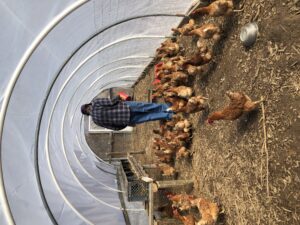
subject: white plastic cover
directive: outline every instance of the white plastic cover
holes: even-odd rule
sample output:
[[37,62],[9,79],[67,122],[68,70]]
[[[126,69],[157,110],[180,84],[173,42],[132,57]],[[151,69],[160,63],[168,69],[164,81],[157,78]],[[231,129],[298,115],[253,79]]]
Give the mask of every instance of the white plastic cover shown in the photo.
[[[97,158],[89,148],[84,138],[80,105],[89,101],[101,91],[108,88],[132,85],[151,61],[158,46],[171,33],[170,28],[178,25],[182,18],[179,14],[184,14],[191,5],[192,1],[167,0],[45,0],[29,0],[25,1],[13,0],[0,0],[0,29],[0,138],[1,142],[0,157],[0,224],[44,225],[51,224],[103,224],[116,225],[125,224],[116,179],[116,171],[113,166]],[[142,215],[142,209],[128,209],[133,214]],[[141,224],[137,219],[136,224]]]

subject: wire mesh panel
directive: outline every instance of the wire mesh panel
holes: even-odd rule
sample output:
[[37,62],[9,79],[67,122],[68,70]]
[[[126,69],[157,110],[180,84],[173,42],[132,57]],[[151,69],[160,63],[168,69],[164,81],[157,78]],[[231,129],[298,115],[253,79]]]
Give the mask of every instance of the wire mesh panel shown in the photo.
[[146,182],[139,180],[135,173],[134,173],[128,160],[121,160],[121,176],[125,184],[125,186],[127,194],[127,199],[129,202],[134,201],[144,201],[148,200],[148,192],[149,190],[148,185]]
[[144,201],[148,200],[148,184],[142,181],[136,180],[134,181],[132,181],[128,182],[128,191],[127,189],[128,195],[128,201]]

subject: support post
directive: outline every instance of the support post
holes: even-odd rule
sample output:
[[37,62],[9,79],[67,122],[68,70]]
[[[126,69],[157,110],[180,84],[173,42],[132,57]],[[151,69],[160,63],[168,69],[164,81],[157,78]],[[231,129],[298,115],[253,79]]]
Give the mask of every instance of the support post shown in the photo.
[[148,198],[149,203],[148,207],[149,207],[148,213],[148,217],[149,225],[153,225],[153,212],[154,204],[153,200],[154,201],[152,188],[153,184],[153,182],[150,182],[149,185],[149,200]]

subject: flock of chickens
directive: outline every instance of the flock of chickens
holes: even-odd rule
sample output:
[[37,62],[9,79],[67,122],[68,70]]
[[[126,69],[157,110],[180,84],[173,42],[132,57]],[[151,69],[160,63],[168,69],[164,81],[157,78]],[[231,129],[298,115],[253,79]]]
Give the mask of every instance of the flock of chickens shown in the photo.
[[[173,176],[177,173],[174,168],[174,161],[189,157],[192,154],[188,148],[192,138],[192,125],[190,121],[184,117],[185,114],[194,113],[204,110],[208,107],[207,102],[208,98],[201,96],[194,96],[191,84],[195,76],[200,75],[204,71],[203,67],[212,60],[212,51],[208,46],[208,41],[212,41],[213,45],[221,39],[221,29],[215,23],[207,23],[200,26],[196,24],[194,19],[190,19],[188,22],[179,28],[173,28],[172,30],[177,37],[188,36],[193,36],[197,38],[197,50],[195,54],[191,56],[185,56],[181,46],[173,39],[167,39],[157,50],[157,59],[161,61],[154,68],[155,76],[152,100],[162,99],[171,105],[169,109],[176,113],[171,121],[167,121],[161,122],[159,129],[152,131],[160,137],[154,137],[152,148],[158,161],[157,165],[161,171],[163,176]],[[218,218],[219,209],[216,203],[211,203],[205,199],[199,198],[184,194],[176,195],[169,194],[168,197],[172,202],[173,217],[179,219],[186,225],[197,225],[214,224]],[[207,123],[210,124],[217,120],[234,120],[240,117],[244,112],[248,112],[254,110],[260,101],[252,101],[245,93],[228,91],[226,94],[230,100],[230,103],[222,109],[214,112],[208,116]],[[191,13],[190,18],[194,18],[201,15],[206,15],[214,17],[225,16],[230,16],[233,12],[233,4],[232,0],[216,0],[206,7],[201,7],[195,10]],[[190,210],[193,206],[197,207],[201,215],[201,219],[197,222]]]
[[[167,196],[170,201],[172,201],[172,209],[173,217],[180,220],[186,225],[199,225],[214,224],[217,220],[219,213],[219,207],[217,203],[212,203],[205,199],[201,198],[196,198],[196,197],[192,195],[182,194],[172,195],[174,194],[168,194]],[[192,208],[196,208],[201,216],[201,219],[197,222],[196,223],[195,214],[197,213],[192,213]]]

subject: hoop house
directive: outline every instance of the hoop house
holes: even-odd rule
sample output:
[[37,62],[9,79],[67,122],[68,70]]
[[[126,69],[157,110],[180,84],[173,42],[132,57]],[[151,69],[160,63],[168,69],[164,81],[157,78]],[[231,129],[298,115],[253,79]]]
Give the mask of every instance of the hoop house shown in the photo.
[[[116,179],[116,171],[113,166],[97,158],[85,142],[82,126],[82,118],[79,108],[81,104],[89,101],[101,91],[111,87],[131,86],[151,61],[159,44],[167,37],[171,35],[171,27],[177,27],[193,1],[159,0],[47,0],[40,1],[34,0],[21,1],[13,0],[1,0],[0,5],[1,48],[0,55],[0,138],[1,142],[0,155],[0,224],[39,224],[73,224],[101,224],[118,225],[125,224]],[[127,209],[134,211],[138,214],[138,209]]]

